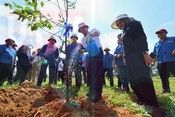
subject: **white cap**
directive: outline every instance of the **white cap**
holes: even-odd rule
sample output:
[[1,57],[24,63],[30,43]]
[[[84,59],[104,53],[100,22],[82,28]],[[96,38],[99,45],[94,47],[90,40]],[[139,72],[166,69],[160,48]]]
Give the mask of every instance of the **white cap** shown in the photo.
[[76,33],[74,33],[71,35],[71,39],[73,37],[77,37],[78,40],[78,37]]

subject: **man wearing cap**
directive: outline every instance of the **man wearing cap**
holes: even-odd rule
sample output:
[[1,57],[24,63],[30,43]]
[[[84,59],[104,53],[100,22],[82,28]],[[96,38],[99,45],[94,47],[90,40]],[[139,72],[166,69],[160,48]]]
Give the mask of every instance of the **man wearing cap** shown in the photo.
[[162,82],[162,86],[163,90],[162,93],[170,93],[169,80],[170,74],[171,72],[174,76],[175,74],[175,37],[167,37],[167,33],[168,33],[166,29],[161,29],[157,31],[156,32],[156,33],[159,39],[159,41],[155,44],[153,53],[156,55],[156,59],[158,63],[157,67],[158,69],[159,74]]
[[2,86],[4,81],[7,79],[5,78],[8,78],[8,82],[11,84],[12,84],[13,70],[12,68],[15,61],[16,53],[14,49],[12,47],[14,40],[13,40],[9,38],[5,40],[6,44],[0,45],[0,86]]
[[82,61],[81,57],[81,53],[80,52],[82,47],[81,43],[79,43],[77,42],[78,38],[77,34],[73,33],[71,37],[72,41],[72,43],[67,46],[66,49],[67,53],[66,55],[66,59],[67,63],[66,61],[67,66],[72,66],[69,68],[71,69],[67,71],[71,73],[68,73],[69,79],[69,80],[68,84],[71,85],[72,83],[72,73],[74,70],[75,76],[75,81],[76,81],[75,83],[77,88],[79,89],[82,83],[81,68]]
[[114,86],[113,75],[113,68],[114,64],[113,66],[114,59],[114,55],[113,55],[109,53],[110,49],[108,48],[106,48],[104,49],[105,53],[103,57],[103,61],[104,75],[104,84],[105,82],[105,74],[107,71],[107,75],[110,82],[110,86],[113,87]]
[[118,16],[117,16],[115,20],[111,25],[113,29],[119,29],[123,31],[122,40],[123,40],[125,56],[124,57],[126,61],[127,69],[128,76],[131,87],[141,103],[145,105],[145,107],[151,107],[152,111],[152,112],[149,113],[157,117],[161,117],[163,116],[156,97],[155,90],[153,84],[153,82],[150,76],[150,72],[149,67],[152,62],[152,58],[148,55],[148,47],[147,38],[142,27],[141,22],[138,21],[133,18],[130,17],[126,14],[122,14]]
[[41,86],[43,80],[46,76],[46,70],[49,65],[49,85],[53,84],[54,80],[56,73],[55,75],[56,69],[56,63],[58,59],[59,53],[58,49],[55,45],[55,44],[57,41],[56,42],[56,37],[54,36],[52,36],[48,39],[49,43],[44,45],[41,49],[40,51],[40,55],[42,59],[43,63],[41,65],[40,72],[38,77],[37,86]]
[[92,49],[89,51],[88,52],[89,56],[88,57],[88,79],[90,83],[90,90],[88,94],[87,92],[87,96],[89,96],[91,101],[94,102],[96,102],[100,100],[102,91],[103,81],[103,52],[99,37],[100,33],[97,29],[93,29],[93,30],[89,32],[88,30],[89,28],[90,27],[83,22],[78,25],[78,31],[84,35],[83,39],[82,37],[82,42],[83,48],[85,48],[86,49],[89,43],[90,41],[95,43],[93,43],[98,51],[95,52],[95,54],[91,51],[95,51]]

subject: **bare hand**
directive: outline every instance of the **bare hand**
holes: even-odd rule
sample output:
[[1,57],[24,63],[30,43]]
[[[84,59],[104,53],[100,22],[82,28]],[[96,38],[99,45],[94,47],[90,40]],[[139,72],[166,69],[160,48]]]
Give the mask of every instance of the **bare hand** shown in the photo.
[[122,54],[116,54],[116,56],[114,57],[118,58],[122,58]]
[[40,60],[44,61],[45,59],[45,57],[41,57],[43,58]]
[[142,55],[144,56],[145,62],[148,67],[150,67],[153,61],[153,59],[147,54]]

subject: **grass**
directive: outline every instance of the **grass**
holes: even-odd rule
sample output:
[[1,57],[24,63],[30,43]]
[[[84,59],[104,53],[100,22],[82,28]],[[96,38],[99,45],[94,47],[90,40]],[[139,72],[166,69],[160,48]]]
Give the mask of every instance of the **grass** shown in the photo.
[[[117,78],[114,78],[114,82],[115,86],[114,87],[110,87],[109,82],[110,81],[106,80],[106,86],[103,87],[103,96],[107,97],[107,103],[119,106],[128,110],[131,112],[136,113],[142,115],[146,117],[150,117],[150,116],[146,111],[143,106],[139,105],[138,105],[133,101],[131,97],[133,97],[133,92],[132,92],[128,94],[117,88],[116,83],[117,85]],[[170,81],[171,93],[167,94],[162,94],[161,91],[162,91],[162,87],[160,79],[157,77],[153,77],[154,86],[156,91],[158,101],[160,105],[165,111],[167,113],[167,117],[175,117],[175,78],[173,77],[170,78]],[[73,77],[73,85],[70,90],[69,97],[72,98],[81,97],[85,96],[89,89],[84,83],[80,89],[75,88],[75,82]],[[63,89],[64,92],[66,92],[66,87],[61,84],[59,81],[57,85],[53,85],[53,87]],[[13,88],[19,86],[15,84],[10,86],[6,83],[4,83],[4,86],[0,88]],[[46,82],[41,85],[43,86],[47,86],[48,82],[48,78]]]

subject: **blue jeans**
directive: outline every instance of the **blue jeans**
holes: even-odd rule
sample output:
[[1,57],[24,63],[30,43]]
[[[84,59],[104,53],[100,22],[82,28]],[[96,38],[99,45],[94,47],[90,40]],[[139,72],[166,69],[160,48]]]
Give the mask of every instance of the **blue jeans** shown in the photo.
[[129,82],[127,74],[127,69],[125,65],[121,65],[123,66],[118,66],[118,71],[119,77],[120,79],[124,89],[129,90],[128,82]]

